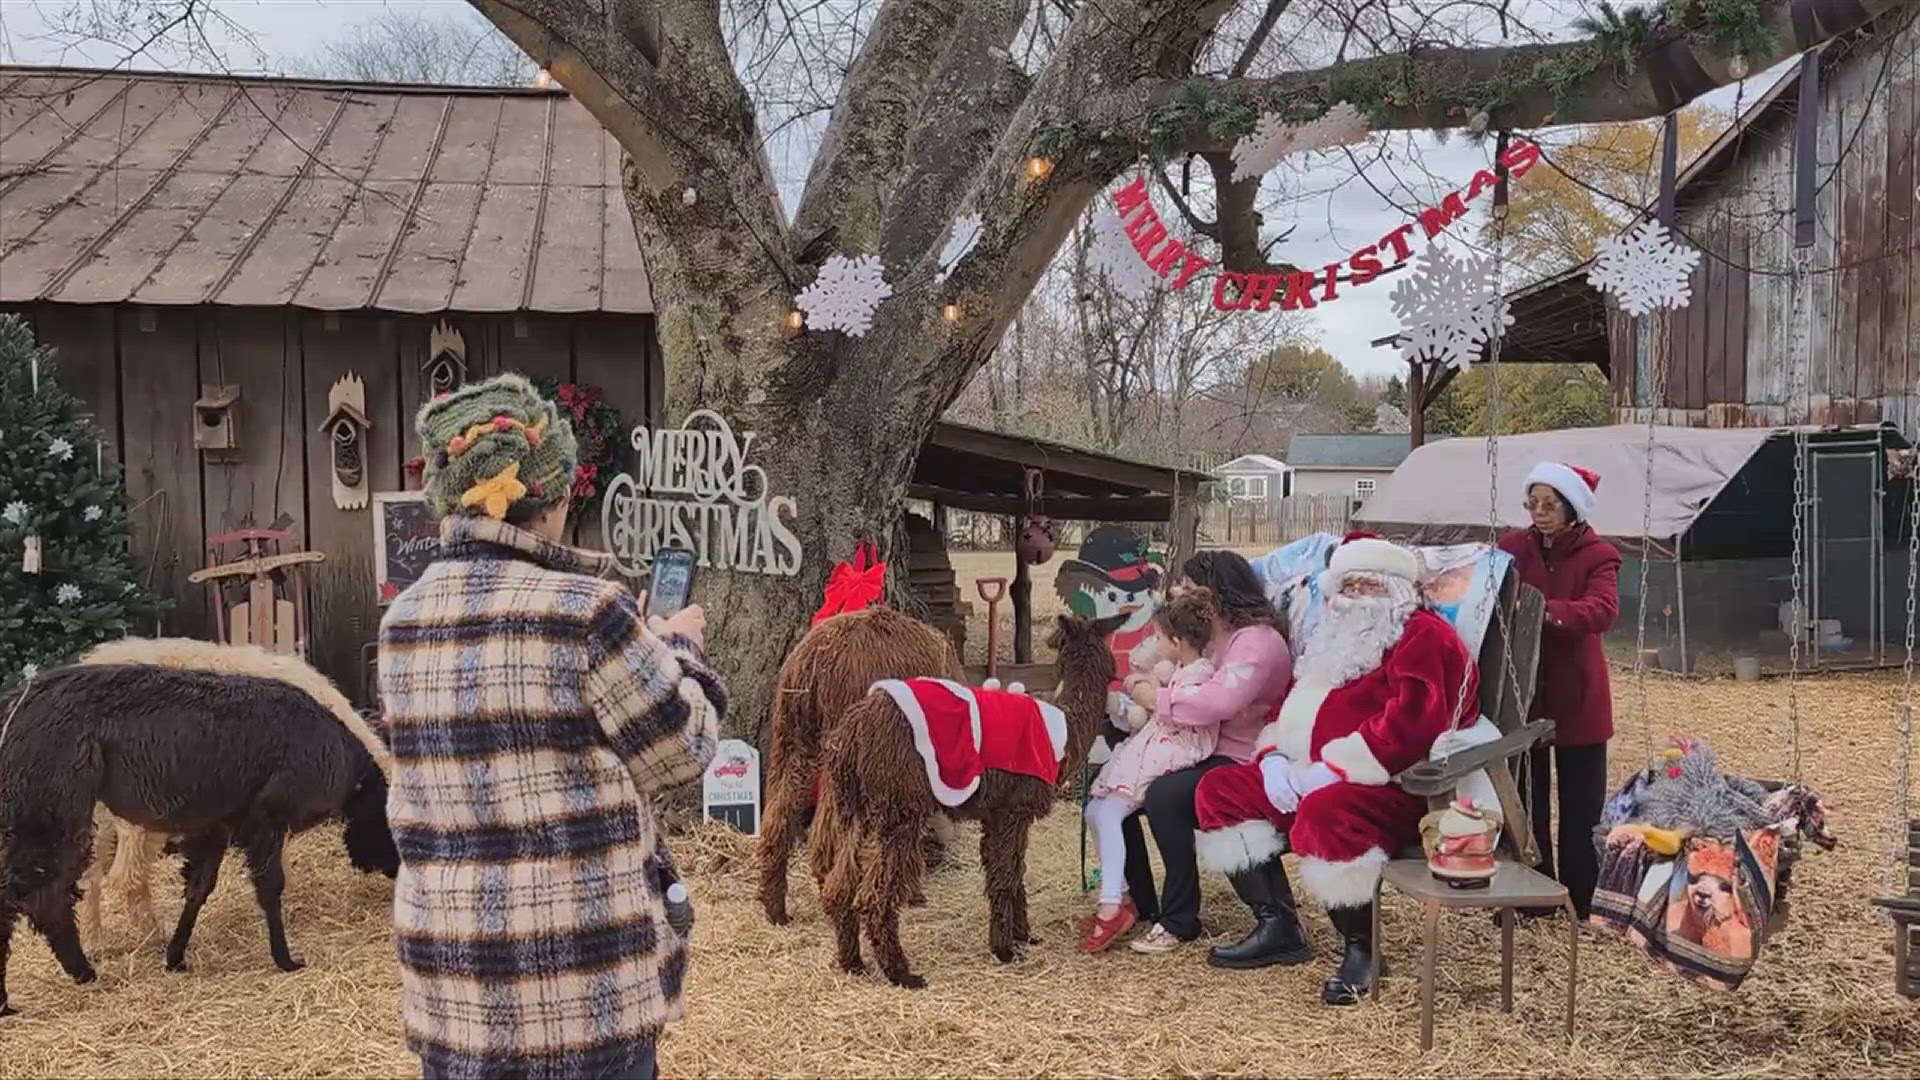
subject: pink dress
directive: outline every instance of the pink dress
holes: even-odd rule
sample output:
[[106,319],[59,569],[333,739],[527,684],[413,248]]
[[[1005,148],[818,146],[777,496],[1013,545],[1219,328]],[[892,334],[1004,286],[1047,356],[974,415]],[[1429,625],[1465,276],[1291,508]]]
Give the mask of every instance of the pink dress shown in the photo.
[[1148,785],[1162,776],[1198,763],[1214,753],[1219,731],[1218,725],[1180,725],[1170,719],[1174,703],[1196,694],[1214,675],[1214,665],[1203,657],[1175,671],[1167,687],[1157,694],[1154,715],[1115,750],[1089,789],[1090,798],[1120,798],[1136,809],[1143,803]]

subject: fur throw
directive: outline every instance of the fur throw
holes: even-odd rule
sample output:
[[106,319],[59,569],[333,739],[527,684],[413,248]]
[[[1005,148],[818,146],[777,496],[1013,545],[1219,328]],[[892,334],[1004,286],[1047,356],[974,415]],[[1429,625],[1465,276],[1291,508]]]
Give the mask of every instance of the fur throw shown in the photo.
[[1776,819],[1765,807],[1766,791],[1749,778],[1722,772],[1706,743],[1690,739],[1675,740],[1680,753],[1662,769],[1657,767],[1652,781],[1640,792],[1631,818],[1654,827],[1730,839],[1771,823]]

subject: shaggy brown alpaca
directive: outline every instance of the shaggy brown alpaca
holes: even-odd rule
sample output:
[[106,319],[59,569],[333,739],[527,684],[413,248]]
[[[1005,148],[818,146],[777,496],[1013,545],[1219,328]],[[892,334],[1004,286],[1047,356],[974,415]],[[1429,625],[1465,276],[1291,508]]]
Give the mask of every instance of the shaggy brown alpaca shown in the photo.
[[866,697],[874,683],[884,679],[939,677],[962,680],[960,665],[947,636],[908,615],[883,606],[831,617],[808,632],[786,657],[779,672],[773,709],[763,830],[759,846],[761,877],[759,897],[767,918],[773,925],[787,925],[788,868],[793,848],[804,838],[814,815],[823,738],[850,707]]
[[[1055,788],[1039,779],[988,769],[974,794],[958,807],[945,808],[935,799],[908,721],[890,696],[877,691],[851,707],[828,735],[824,750],[825,789],[808,853],[817,879],[822,881],[821,902],[836,926],[838,966],[852,974],[864,971],[858,940],[863,927],[880,969],[894,985],[923,988],[925,979],[911,972],[898,936],[898,913],[924,872],[919,838],[931,817],[940,812],[982,822],[981,857],[990,916],[990,952],[1000,962],[1011,962],[1019,946],[1032,943],[1024,876],[1030,826],[1050,811],[1056,800]],[[1066,715],[1068,733],[1059,771],[1064,775],[1078,772],[1106,715],[1107,690],[1116,667],[1106,639],[1123,623],[1124,615],[1094,622],[1062,615],[1050,639],[1061,681],[1055,702]]]

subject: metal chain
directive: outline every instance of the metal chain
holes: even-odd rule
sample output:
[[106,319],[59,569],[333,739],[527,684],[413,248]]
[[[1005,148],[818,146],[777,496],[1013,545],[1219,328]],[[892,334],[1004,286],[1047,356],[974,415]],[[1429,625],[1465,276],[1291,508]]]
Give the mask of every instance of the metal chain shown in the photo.
[[[1806,414],[1794,428],[1794,463],[1791,579],[1793,627],[1789,637],[1789,669],[1786,682],[1787,710],[1785,736],[1788,748],[1790,778],[1797,782],[1801,777],[1801,754],[1799,734],[1798,689],[1802,637],[1813,623],[1805,598],[1805,523],[1809,508],[1806,491],[1806,475],[1808,452],[1808,426],[1812,418]],[[1810,336],[1806,278],[1812,254],[1810,247],[1802,247],[1795,250],[1790,286],[1793,290],[1793,335],[1791,372],[1794,385],[1789,386],[1789,404],[1804,399],[1810,404]]]
[[[1643,749],[1648,763],[1655,757],[1654,723],[1649,706],[1645,653],[1654,479],[1653,460],[1657,434],[1656,423],[1657,410],[1653,404],[1661,392],[1666,356],[1650,342],[1648,346],[1651,391],[1646,408],[1647,434],[1645,449],[1645,473],[1643,477],[1643,525],[1639,555],[1639,586],[1633,671],[1636,685],[1636,708],[1643,736]],[[1640,316],[1636,326],[1636,336],[1648,334],[1651,322],[1648,316]]]
[[1903,689],[1900,705],[1896,713],[1896,728],[1898,739],[1894,784],[1891,794],[1892,841],[1888,869],[1887,895],[1897,895],[1905,889],[1908,872],[1908,827],[1911,784],[1912,733],[1916,632],[1916,586],[1920,584],[1920,478],[1912,467],[1920,461],[1920,451],[1915,451],[1916,457],[1909,461],[1909,480],[1910,493],[1907,523],[1909,533],[1905,612],[1906,616],[1905,653],[1902,668]]

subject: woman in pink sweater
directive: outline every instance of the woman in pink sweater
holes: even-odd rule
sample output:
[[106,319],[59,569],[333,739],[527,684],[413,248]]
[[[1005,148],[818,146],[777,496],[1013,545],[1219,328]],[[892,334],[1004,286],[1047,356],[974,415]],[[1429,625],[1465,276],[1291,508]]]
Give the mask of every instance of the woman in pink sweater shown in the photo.
[[1212,591],[1219,614],[1207,655],[1215,672],[1204,684],[1172,703],[1166,713],[1172,724],[1199,727],[1219,726],[1214,754],[1195,765],[1159,777],[1148,787],[1142,812],[1150,823],[1166,879],[1157,891],[1137,813],[1123,824],[1129,902],[1139,906],[1138,919],[1153,926],[1130,944],[1137,953],[1167,953],[1200,936],[1200,890],[1194,840],[1197,821],[1193,796],[1201,776],[1215,767],[1252,760],[1261,728],[1275,715],[1291,681],[1291,653],[1261,579],[1242,555],[1229,551],[1203,551],[1188,559],[1182,568],[1183,586],[1200,586]]

